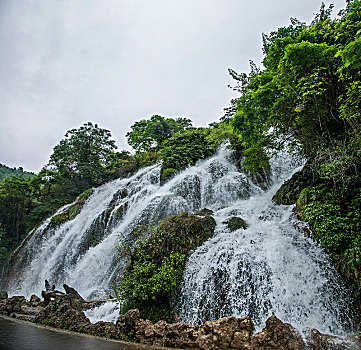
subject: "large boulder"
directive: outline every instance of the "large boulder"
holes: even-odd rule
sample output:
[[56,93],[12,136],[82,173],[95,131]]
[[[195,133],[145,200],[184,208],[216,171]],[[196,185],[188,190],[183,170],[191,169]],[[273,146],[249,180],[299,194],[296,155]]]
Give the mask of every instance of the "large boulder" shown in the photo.
[[11,316],[15,313],[21,312],[21,306],[25,304],[26,300],[24,296],[12,296],[14,297],[4,299],[0,301],[0,314],[5,314],[3,315]]
[[288,181],[287,179],[272,198],[275,203],[281,205],[290,205],[295,203],[299,197],[303,189],[312,185],[316,184],[318,178],[314,176],[314,173],[311,168],[307,163],[300,172],[295,173]]
[[266,327],[262,331],[254,336],[252,340],[252,349],[285,350],[304,350],[308,348],[303,341],[301,336],[290,324],[284,323],[275,316],[272,316],[266,320]]

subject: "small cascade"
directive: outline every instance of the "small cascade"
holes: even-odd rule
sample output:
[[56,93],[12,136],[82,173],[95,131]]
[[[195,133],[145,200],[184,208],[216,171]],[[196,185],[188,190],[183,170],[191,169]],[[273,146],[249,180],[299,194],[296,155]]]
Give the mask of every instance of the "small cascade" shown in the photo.
[[[116,180],[97,188],[84,204],[80,212],[74,219],[56,227],[52,227],[50,218],[31,234],[16,256],[7,278],[2,280],[2,287],[8,290],[9,294],[29,296],[34,293],[40,295],[45,278],[60,287],[65,283],[76,288],[85,299],[105,298],[112,292],[112,283],[117,283],[121,278],[126,261],[119,254],[117,247],[124,240],[131,245],[137,238],[136,232],[139,225],[154,224],[166,217],[183,212],[194,212],[204,208],[213,210],[217,225],[215,235],[192,253],[188,261],[184,275],[180,308],[182,322],[198,323],[228,315],[241,316],[250,315],[258,328],[264,325],[265,319],[272,314],[300,328],[313,327],[325,332],[344,334],[355,329],[354,325],[356,318],[352,313],[352,301],[329,262],[326,254],[300,231],[295,228],[291,206],[274,206],[271,199],[276,190],[299,166],[290,156],[281,155],[272,161],[273,186],[265,192],[237,169],[233,162],[232,152],[222,148],[216,155],[193,166],[180,173],[164,185],[160,185],[160,167],[153,166],[142,169],[130,178]],[[88,316],[93,319],[113,319],[116,313],[113,305],[106,305],[89,312]],[[231,232],[223,222],[234,216],[241,216],[249,227]],[[58,214],[64,212],[69,206],[59,209]]]

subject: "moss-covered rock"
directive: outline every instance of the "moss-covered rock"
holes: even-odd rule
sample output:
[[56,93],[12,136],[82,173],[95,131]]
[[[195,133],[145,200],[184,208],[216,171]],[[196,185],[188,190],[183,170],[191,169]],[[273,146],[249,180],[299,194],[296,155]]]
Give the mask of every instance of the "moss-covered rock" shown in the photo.
[[203,208],[203,209],[195,213],[195,215],[204,216],[211,216],[213,215],[213,211],[212,210],[207,208]]
[[85,202],[94,192],[94,190],[93,189],[89,189],[85,191],[78,196],[78,201],[82,201]]
[[59,214],[53,216],[50,221],[49,226],[50,228],[54,228],[57,227],[66,222],[74,219],[80,212],[83,206],[84,202],[80,201],[79,201],[74,204],[70,206],[63,212]]
[[311,186],[303,189],[296,203],[296,211],[298,219],[308,222],[312,233],[312,238],[319,242],[330,255],[334,265],[348,282],[355,294],[361,307],[361,238],[360,234],[361,230],[361,214],[360,203],[358,198],[340,201],[332,192],[330,184],[325,182],[317,186]]
[[92,189],[88,189],[78,196],[78,198],[76,202],[68,207],[68,208],[61,213],[53,216],[50,221],[49,225],[48,226],[49,228],[53,228],[57,227],[66,222],[72,220],[79,214],[87,199],[93,194],[94,190]]
[[296,173],[288,180],[284,182],[284,183],[276,193],[273,198],[273,201],[277,204],[290,205],[296,203],[296,202],[300,195],[302,190],[309,186],[313,185],[317,183],[317,177],[315,177],[313,172],[310,166],[306,164],[301,171]]
[[245,229],[249,227],[248,226],[244,219],[243,219],[239,217],[233,217],[229,219],[223,222],[223,223],[227,225],[231,232],[232,232],[241,228]]
[[168,217],[157,226],[149,229],[142,238],[137,241],[133,249],[125,246],[126,253],[131,256],[128,268],[120,287],[120,295],[123,301],[122,313],[134,308],[138,308],[144,318],[154,321],[162,319],[172,320],[175,312],[174,307],[178,297],[179,286],[187,258],[191,251],[200,245],[213,234],[216,224],[214,218],[209,215],[200,215],[183,213],[175,216]]

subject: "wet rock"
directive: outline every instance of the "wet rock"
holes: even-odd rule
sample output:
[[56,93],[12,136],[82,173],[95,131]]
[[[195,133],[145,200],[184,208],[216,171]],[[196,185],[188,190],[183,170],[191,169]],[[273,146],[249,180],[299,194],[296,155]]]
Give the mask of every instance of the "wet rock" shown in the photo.
[[0,303],[0,314],[3,314],[9,316],[14,313],[18,313],[21,312],[21,308],[24,304],[26,301],[24,297],[25,296],[13,296],[13,297],[1,300]]
[[42,301],[39,297],[34,294],[33,294],[30,299],[30,306],[32,307],[36,307],[43,306],[43,302]]
[[206,208],[203,208],[203,209],[195,213],[195,215],[202,216],[211,216],[215,213],[210,209]]
[[353,336],[349,336],[345,338],[341,338],[336,336],[329,335],[320,333],[320,332],[314,329],[310,329],[305,331],[307,343],[313,350],[354,350],[361,349],[361,343],[360,334]]
[[7,299],[8,298],[8,294],[7,291],[0,291],[0,300]]
[[290,324],[284,323],[275,316],[272,316],[266,320],[266,327],[262,331],[254,336],[252,340],[252,349],[285,350],[303,350],[308,349],[306,345],[303,341],[300,335]]
[[258,186],[263,190],[265,190],[269,187],[270,183],[270,170],[263,167],[262,167],[258,169],[252,175],[251,173],[251,178],[252,182]]

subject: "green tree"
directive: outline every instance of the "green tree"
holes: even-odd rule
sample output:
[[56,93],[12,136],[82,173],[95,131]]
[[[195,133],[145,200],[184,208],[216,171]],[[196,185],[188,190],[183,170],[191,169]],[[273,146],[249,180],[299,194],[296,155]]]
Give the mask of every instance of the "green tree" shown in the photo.
[[22,167],[16,168],[11,168],[7,166],[0,163],[0,181],[7,177],[16,176],[29,177],[33,177],[36,175],[33,173],[24,171]]
[[158,150],[164,142],[177,132],[181,132],[190,127],[192,124],[191,120],[186,118],[165,118],[158,115],[154,115],[148,120],[142,120],[134,123],[131,127],[131,131],[126,134],[128,144],[138,151]]
[[3,229],[6,233],[6,237],[18,241],[26,231],[27,225],[26,216],[34,208],[33,193],[33,188],[31,184],[31,178],[13,176],[9,178],[5,178],[3,182],[0,183],[0,223]]
[[162,170],[163,168],[162,180],[165,180],[176,172],[185,169],[187,166],[194,165],[197,160],[206,158],[213,154],[216,150],[218,145],[207,137],[207,131],[203,129],[192,129],[184,132],[176,134],[164,142],[161,152]]
[[85,180],[90,186],[102,183],[106,166],[113,161],[114,157],[115,141],[111,139],[111,134],[109,130],[99,128],[97,124],[93,125],[90,121],[77,129],[68,130],[63,140],[55,147],[47,168],[56,172],[60,176],[66,178],[73,178]]
[[292,25],[281,28],[263,37],[265,58],[263,62],[265,67],[263,71],[252,69],[250,75],[232,73],[240,87],[241,97],[232,103],[235,112],[232,124],[239,133],[246,153],[251,154],[250,167],[260,161],[256,155],[268,148],[278,149],[291,141],[308,158],[317,159],[320,150],[330,148],[334,149],[341,143],[345,144],[360,132],[359,114],[360,106],[359,43],[361,11],[360,1],[349,1],[347,8],[338,19],[331,20],[332,5],[327,10],[324,4],[309,27],[295,19],[291,19]]

